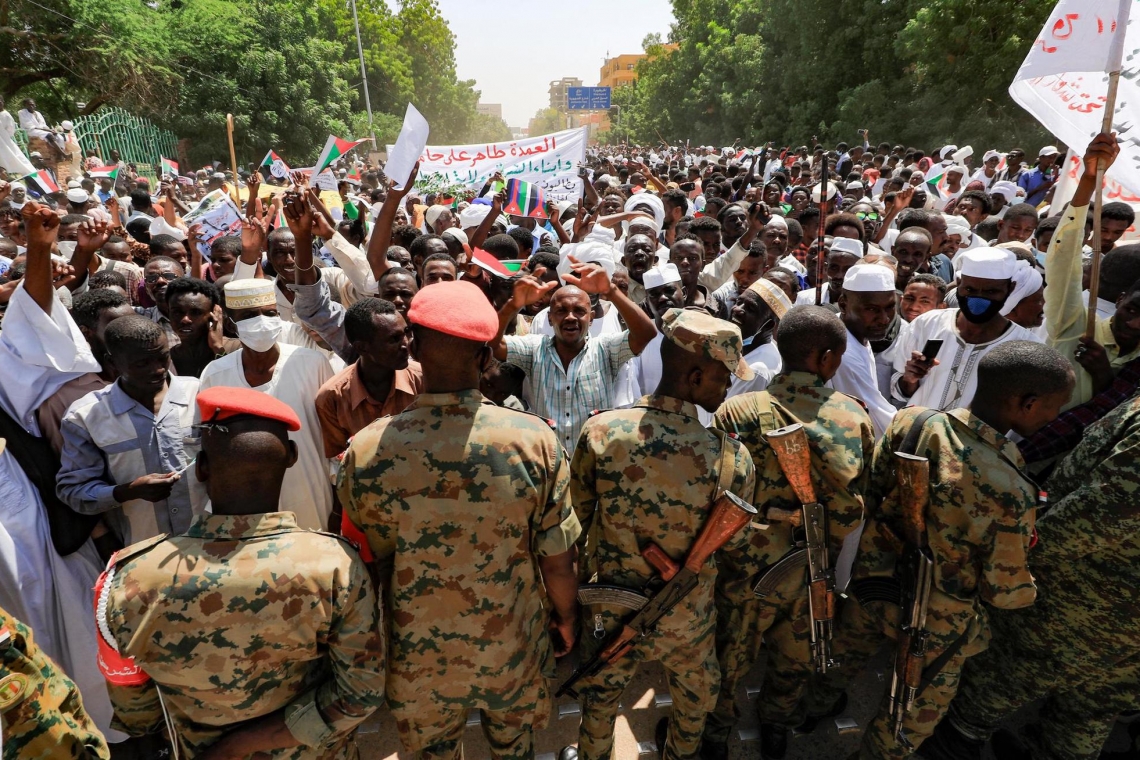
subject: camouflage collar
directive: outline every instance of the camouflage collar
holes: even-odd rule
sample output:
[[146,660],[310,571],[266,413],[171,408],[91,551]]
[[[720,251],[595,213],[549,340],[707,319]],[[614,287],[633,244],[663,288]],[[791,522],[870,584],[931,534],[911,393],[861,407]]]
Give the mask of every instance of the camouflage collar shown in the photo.
[[683,415],[694,418],[698,418],[698,412],[695,404],[674,397],[652,394],[642,396],[634,406],[659,410]]
[[478,389],[469,389],[463,391],[448,393],[420,393],[407,409],[446,406],[478,406],[485,403],[493,405],[493,402],[487,401]]
[[825,383],[819,376],[809,372],[799,371],[782,371],[773,378],[771,385],[779,385],[791,388],[820,388],[825,387]]
[[290,512],[276,512],[244,515],[219,515],[208,513],[200,515],[194,519],[185,535],[192,538],[215,539],[241,539],[258,537],[290,530],[299,530],[294,513]]
[[946,412],[947,415],[958,422],[969,430],[976,436],[996,450],[1020,470],[1024,468],[1024,461],[1017,446],[1002,433],[971,413],[968,408],[957,408]]

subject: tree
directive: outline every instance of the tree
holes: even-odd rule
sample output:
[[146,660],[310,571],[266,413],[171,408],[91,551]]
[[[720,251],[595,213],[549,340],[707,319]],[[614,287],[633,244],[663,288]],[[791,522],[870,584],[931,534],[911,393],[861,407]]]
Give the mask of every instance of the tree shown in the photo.
[[503,142],[512,139],[511,131],[505,121],[500,117],[489,114],[482,114],[476,113],[470,131],[458,141],[465,144]]
[[531,137],[556,132],[565,129],[566,119],[559,111],[553,108],[545,108],[539,110],[536,114],[530,121],[528,133]]

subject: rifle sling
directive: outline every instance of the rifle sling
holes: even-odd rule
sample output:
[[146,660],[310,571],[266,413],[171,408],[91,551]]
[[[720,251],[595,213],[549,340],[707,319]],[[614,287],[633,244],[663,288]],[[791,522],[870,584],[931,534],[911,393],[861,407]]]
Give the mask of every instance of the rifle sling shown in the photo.
[[922,679],[914,697],[917,699],[952,658],[960,651],[967,641],[969,630],[963,633],[933,661],[922,672]]

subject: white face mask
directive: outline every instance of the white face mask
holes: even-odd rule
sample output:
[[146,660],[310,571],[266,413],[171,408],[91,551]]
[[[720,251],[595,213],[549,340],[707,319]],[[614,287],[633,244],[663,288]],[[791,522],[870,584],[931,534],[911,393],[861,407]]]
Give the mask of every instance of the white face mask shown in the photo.
[[69,258],[73,256],[77,245],[77,241],[57,241],[57,245],[60,255]]
[[279,317],[262,315],[255,317],[249,318],[236,323],[237,333],[242,344],[254,352],[261,353],[269,351],[276,342],[283,328],[283,324]]

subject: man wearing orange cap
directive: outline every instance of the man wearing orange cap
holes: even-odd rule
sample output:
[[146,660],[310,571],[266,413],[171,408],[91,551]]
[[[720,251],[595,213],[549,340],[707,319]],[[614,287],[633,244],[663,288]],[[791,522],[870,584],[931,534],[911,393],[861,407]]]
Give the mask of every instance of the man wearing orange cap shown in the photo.
[[423,374],[423,392],[402,413],[377,420],[356,434],[345,455],[337,485],[345,517],[361,530],[377,563],[387,609],[391,611],[387,696],[405,751],[429,758],[458,758],[469,710],[482,709],[482,727],[494,758],[533,758],[533,729],[545,726],[551,711],[551,689],[544,674],[553,671],[553,656],[567,653],[574,644],[577,615],[573,546],[582,531],[570,504],[568,460],[550,426],[538,417],[494,405],[478,392],[481,374],[491,361],[490,343],[500,330],[498,316],[478,286],[466,281],[441,282],[419,291],[408,313]]
[[219,757],[240,757],[292,748],[291,759],[343,757],[351,748],[354,728],[383,703],[385,671],[383,629],[367,567],[346,539],[300,529],[292,512],[277,512],[285,471],[297,461],[299,451],[287,434],[302,427],[297,415],[285,402],[251,389],[219,386],[202,391],[197,398],[201,416],[202,449],[196,461],[196,475],[206,486],[213,512],[198,516],[182,536],[161,535],[115,554],[96,587],[96,620],[99,633],[100,667],[108,681],[118,727],[136,736],[156,733],[165,725],[184,756],[196,757],[208,748]]

